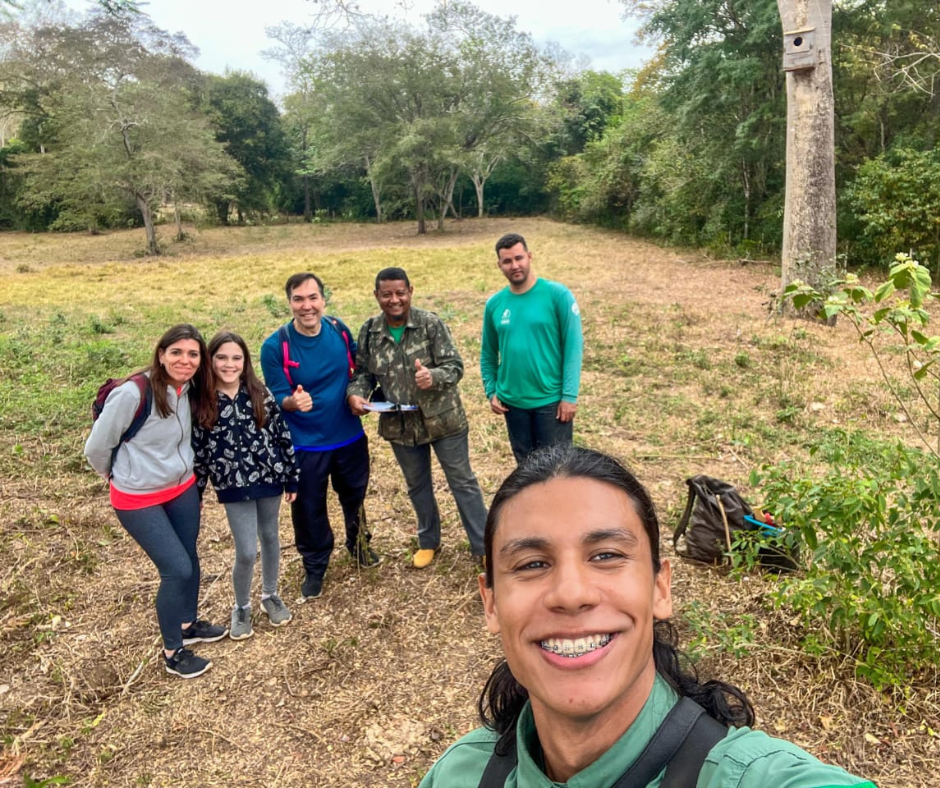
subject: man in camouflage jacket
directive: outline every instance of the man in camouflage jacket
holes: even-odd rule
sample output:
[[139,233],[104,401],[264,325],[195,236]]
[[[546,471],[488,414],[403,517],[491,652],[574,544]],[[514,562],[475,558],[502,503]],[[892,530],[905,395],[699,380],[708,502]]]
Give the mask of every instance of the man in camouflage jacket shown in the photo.
[[432,485],[430,451],[433,447],[455,501],[474,556],[482,558],[486,511],[480,487],[469,463],[468,423],[457,386],[464,373],[463,362],[449,330],[435,313],[411,307],[413,288],[403,268],[385,268],[377,274],[374,294],[383,313],[366,321],[359,332],[355,373],[347,388],[347,401],[353,413],[361,416],[373,407],[368,400],[379,387],[381,398],[396,407],[379,415],[379,435],[389,441],[405,478],[418,523],[418,550],[412,560],[417,568],[429,566],[441,541],[441,520]]

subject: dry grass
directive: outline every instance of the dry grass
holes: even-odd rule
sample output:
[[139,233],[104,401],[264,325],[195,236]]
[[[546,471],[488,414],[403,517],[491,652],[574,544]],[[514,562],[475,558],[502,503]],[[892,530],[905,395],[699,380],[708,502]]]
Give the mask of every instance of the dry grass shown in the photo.
[[[159,665],[152,567],[116,523],[103,487],[79,461],[90,381],[78,360],[89,342],[134,366],[143,362],[163,326],[187,318],[209,333],[225,325],[241,330],[255,345],[280,322],[281,284],[296,269],[316,269],[332,289],[332,310],[354,326],[374,311],[370,279],[384,265],[403,265],[415,281],[415,305],[436,309],[450,324],[468,364],[462,390],[470,418],[472,462],[488,497],[513,465],[502,425],[484,403],[476,362],[483,302],[501,283],[491,242],[513,228],[530,238],[538,273],[567,283],[579,298],[585,323],[586,355],[576,440],[626,458],[652,490],[668,528],[683,503],[685,476],[703,471],[743,485],[752,466],[801,453],[808,435],[835,424],[899,434],[894,407],[848,326],[829,329],[768,319],[764,303],[777,283],[770,265],[743,266],[664,250],[617,234],[541,220],[485,220],[450,225],[446,234],[415,239],[412,225],[287,226],[203,231],[159,261],[133,259],[140,231],[97,237],[0,235],[0,363],[0,433],[4,450],[0,459],[0,709],[5,720],[0,785],[65,774],[80,786],[411,786],[449,742],[475,725],[475,699],[500,649],[483,629],[474,574],[452,499],[438,477],[438,496],[445,522],[445,546],[436,564],[422,573],[409,568],[414,519],[389,448],[372,433],[373,474],[368,508],[382,567],[362,572],[338,551],[329,571],[322,600],[297,604],[301,573],[286,511],[282,512],[283,595],[296,614],[291,625],[274,631],[257,615],[254,639],[203,646],[216,667],[193,683],[170,680]],[[762,599],[773,579],[755,576],[740,580],[679,561],[674,572],[678,603],[698,600],[731,625],[751,613],[765,623],[747,657],[712,654],[703,667],[744,686],[757,705],[760,725],[889,788],[935,786],[940,747],[940,697],[936,675],[919,677],[903,698],[880,695],[854,679],[849,662],[811,660],[796,648],[798,634],[784,616],[763,610]],[[233,549],[221,507],[208,503],[201,540],[204,611],[218,621],[228,616]],[[51,331],[58,341],[24,363],[29,348]]]

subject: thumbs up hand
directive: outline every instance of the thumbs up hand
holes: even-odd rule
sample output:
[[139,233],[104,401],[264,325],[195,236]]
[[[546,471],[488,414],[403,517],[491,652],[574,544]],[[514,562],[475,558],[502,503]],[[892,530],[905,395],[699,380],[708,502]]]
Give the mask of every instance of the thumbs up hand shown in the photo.
[[313,401],[311,395],[303,389],[302,385],[298,385],[295,390],[292,396],[294,406],[296,410],[303,412],[309,412],[313,406]]
[[431,389],[433,382],[431,371],[423,365],[420,359],[416,359],[415,364],[416,373],[415,378],[416,385],[423,390],[427,390]]

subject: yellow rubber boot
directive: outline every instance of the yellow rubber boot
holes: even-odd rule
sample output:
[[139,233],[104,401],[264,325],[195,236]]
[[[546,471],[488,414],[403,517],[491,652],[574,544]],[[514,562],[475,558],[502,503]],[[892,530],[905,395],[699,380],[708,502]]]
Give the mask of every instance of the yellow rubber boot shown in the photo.
[[420,549],[413,555],[413,566],[416,568],[421,569],[425,568],[431,564],[435,556],[435,550],[431,549]]

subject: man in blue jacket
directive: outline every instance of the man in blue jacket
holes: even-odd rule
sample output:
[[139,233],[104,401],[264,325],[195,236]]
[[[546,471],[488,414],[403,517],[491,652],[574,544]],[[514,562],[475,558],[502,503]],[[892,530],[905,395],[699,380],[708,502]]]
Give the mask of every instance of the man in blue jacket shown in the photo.
[[330,482],[338,496],[344,516],[347,548],[363,568],[380,564],[380,558],[369,546],[370,535],[360,519],[369,479],[368,443],[359,418],[346,405],[346,387],[352,372],[357,347],[350,331],[342,321],[325,315],[324,283],[314,273],[296,273],[288,279],[285,288],[293,320],[266,339],[261,348],[261,364],[265,381],[282,410],[292,436],[300,473],[299,490],[291,510],[296,543],[306,574],[301,593],[305,599],[319,598],[334,540],[327,509],[327,487]]

